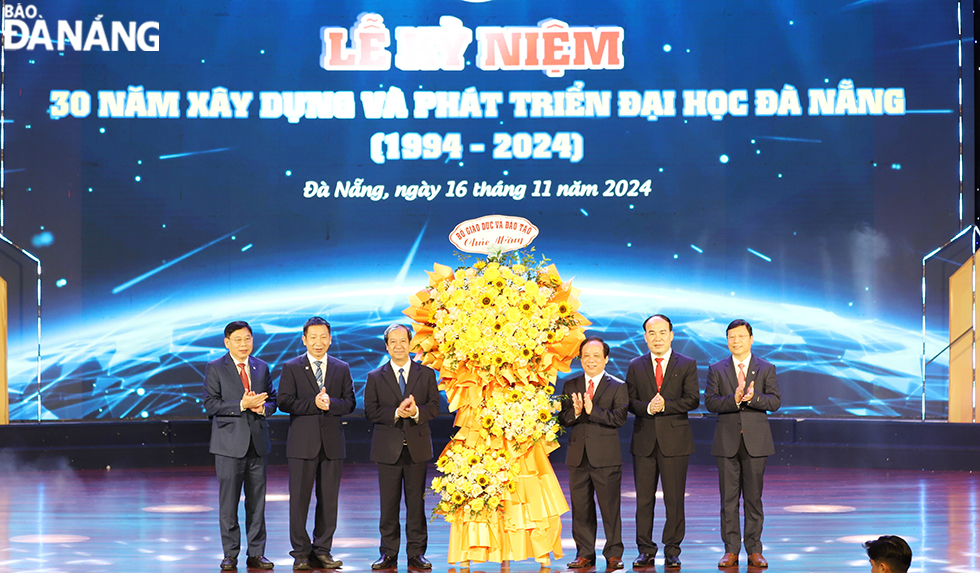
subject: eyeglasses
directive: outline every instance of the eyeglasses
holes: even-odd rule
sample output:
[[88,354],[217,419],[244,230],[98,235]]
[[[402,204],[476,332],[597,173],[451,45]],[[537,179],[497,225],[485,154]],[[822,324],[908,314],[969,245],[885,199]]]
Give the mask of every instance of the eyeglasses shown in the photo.
[[739,340],[743,341],[748,339],[752,336],[744,334],[740,334],[738,335],[730,335],[727,337],[729,341]]

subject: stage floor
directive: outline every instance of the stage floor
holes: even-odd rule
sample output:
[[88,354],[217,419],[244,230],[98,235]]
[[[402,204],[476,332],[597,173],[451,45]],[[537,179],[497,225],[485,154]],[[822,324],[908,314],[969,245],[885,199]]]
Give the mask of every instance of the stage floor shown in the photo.
[[[0,572],[175,572],[218,571],[222,556],[218,531],[217,484],[211,467],[181,469],[78,471],[6,471],[0,474]],[[907,538],[914,552],[912,571],[980,572],[980,473],[771,467],[766,475],[764,549],[772,572],[863,571],[870,570],[861,542],[886,533]],[[376,472],[374,464],[347,464],[341,488],[341,515],[332,555],[344,561],[343,571],[368,571],[378,555]],[[714,571],[723,551],[719,536],[717,471],[711,466],[691,466],[688,483],[687,532],[681,557],[685,571]],[[267,514],[268,540],[266,556],[276,563],[276,570],[289,571],[287,469],[283,466],[272,466],[269,473]],[[624,469],[623,528],[627,567],[636,556],[632,470],[628,466]],[[428,556],[437,572],[461,572],[446,563],[448,527],[440,518],[430,523]],[[551,572],[567,571],[565,564],[574,557],[569,514],[563,516],[564,557],[553,560]],[[512,562],[510,572],[538,572],[537,562]],[[473,564],[471,572],[500,572],[499,563]],[[663,524],[663,505],[658,502],[655,529],[657,538]],[[567,493],[566,468],[559,463],[555,469]],[[404,548],[398,569],[406,572]],[[655,570],[664,571],[661,553]],[[748,570],[744,551],[740,571]],[[243,550],[238,571],[245,571]],[[598,571],[606,568],[600,556]]]

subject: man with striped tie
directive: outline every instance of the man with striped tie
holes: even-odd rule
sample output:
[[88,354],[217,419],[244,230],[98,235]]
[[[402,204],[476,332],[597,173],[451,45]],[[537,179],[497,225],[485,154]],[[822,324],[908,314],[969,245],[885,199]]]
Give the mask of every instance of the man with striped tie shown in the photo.
[[[333,537],[337,523],[339,487],[343,463],[346,456],[345,439],[341,417],[352,412],[356,404],[349,364],[326,354],[332,340],[329,322],[319,317],[312,317],[304,324],[302,340],[308,352],[284,363],[279,382],[280,408],[291,415],[287,441],[287,456],[289,472],[290,539],[295,570],[308,570],[314,567],[335,569],[342,566],[342,562],[333,558],[331,554]],[[317,500],[312,543],[306,528],[307,515],[314,486]]]
[[763,476],[768,456],[775,453],[767,412],[778,410],[781,402],[774,365],[751,353],[753,338],[751,325],[746,320],[736,319],[727,326],[727,343],[732,356],[709,366],[704,400],[708,411],[719,414],[712,449],[718,465],[721,502],[721,533],[726,551],[719,563],[720,568],[737,567],[742,541],[739,525],[739,497],[743,500],[745,516],[744,543],[750,567],[767,567],[768,563],[762,554],[761,534],[763,526],[763,508],[762,504]]
[[424,508],[427,463],[433,456],[429,421],[439,414],[439,394],[434,370],[411,360],[409,353],[411,334],[409,328],[401,324],[391,324],[383,333],[389,360],[368,374],[364,394],[366,419],[374,424],[370,460],[377,462],[380,497],[380,557],[371,567],[375,570],[396,568],[400,542],[399,516],[402,489],[405,493],[407,565],[414,569],[432,569],[424,554],[427,548],[427,519]]

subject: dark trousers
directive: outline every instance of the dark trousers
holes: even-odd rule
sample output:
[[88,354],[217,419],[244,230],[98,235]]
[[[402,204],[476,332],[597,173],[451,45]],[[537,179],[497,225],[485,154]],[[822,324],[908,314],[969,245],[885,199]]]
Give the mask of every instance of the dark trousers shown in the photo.
[[634,480],[636,492],[636,542],[640,553],[656,554],[658,546],[652,538],[657,482],[661,482],[664,494],[665,522],[662,537],[665,556],[677,556],[681,553],[680,546],[685,534],[685,516],[684,501],[689,455],[675,456],[664,456],[658,442],[652,456],[633,456],[634,466]]
[[[339,489],[344,459],[333,460],[326,458],[322,448],[317,459],[288,458],[289,476],[289,489],[290,539],[293,550],[289,553],[295,558],[309,556],[310,552],[329,553],[332,548],[332,541],[337,525],[338,503]],[[311,497],[316,486],[316,500],[312,546],[306,526]]]
[[215,455],[215,464],[219,485],[219,520],[224,557],[238,558],[240,550],[241,538],[238,514],[239,501],[244,487],[247,545],[247,556],[264,556],[266,541],[266,528],[264,514],[266,498],[267,459],[256,454],[254,447],[251,444],[245,457],[239,458]]
[[380,495],[380,518],[379,529],[381,536],[380,553],[394,557],[398,555],[400,544],[400,530],[399,517],[402,493],[404,491],[406,511],[406,551],[409,558],[425,554],[427,547],[427,523],[424,505],[424,498],[426,483],[427,462],[413,463],[407,444],[395,464],[377,463]]
[[737,455],[730,457],[716,456],[719,473],[719,481],[721,501],[721,532],[726,552],[738,554],[741,548],[741,538],[739,524],[739,497],[743,499],[745,527],[744,545],[747,553],[762,553],[761,535],[764,517],[762,501],[763,480],[767,457],[751,457],[746,450],[743,435]]
[[583,453],[583,458],[580,466],[568,466],[572,506],[572,535],[576,545],[576,556],[594,560],[597,528],[596,499],[601,513],[606,540],[603,550],[603,555],[607,560],[612,557],[622,558],[624,550],[622,539],[621,498],[622,465],[594,468],[588,461],[587,454]]

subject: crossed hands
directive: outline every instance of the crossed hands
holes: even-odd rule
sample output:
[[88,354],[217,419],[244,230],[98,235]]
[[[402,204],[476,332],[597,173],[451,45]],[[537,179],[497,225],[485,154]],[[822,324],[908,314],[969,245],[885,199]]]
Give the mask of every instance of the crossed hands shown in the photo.
[[662,395],[659,392],[651,399],[649,409],[654,415],[663,411],[665,407],[665,401]]
[[267,393],[255,394],[253,391],[249,390],[244,395],[241,401],[241,404],[244,409],[249,410],[261,415],[264,410],[264,405],[267,399]]
[[412,418],[416,416],[418,412],[418,409],[415,400],[414,395],[409,395],[409,397],[403,400],[396,410],[396,417],[403,418]]
[[575,415],[577,417],[581,415],[584,410],[587,415],[591,415],[593,408],[593,402],[587,393],[572,393],[571,397]]
[[330,405],[330,397],[326,392],[325,388],[321,388],[320,393],[316,396],[315,400],[315,404],[320,410],[325,411],[329,411]]
[[754,381],[749,383],[747,391],[746,390],[744,381],[738,384],[734,396],[736,404],[747,403],[754,397]]

